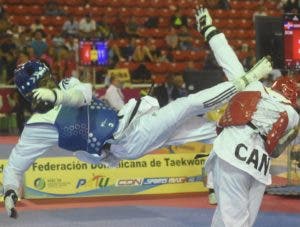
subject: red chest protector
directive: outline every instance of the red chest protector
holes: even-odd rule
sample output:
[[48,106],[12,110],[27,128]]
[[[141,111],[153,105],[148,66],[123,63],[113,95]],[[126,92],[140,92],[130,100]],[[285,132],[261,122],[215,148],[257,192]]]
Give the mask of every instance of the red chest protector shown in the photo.
[[272,155],[272,153],[278,143],[279,139],[283,136],[287,128],[288,124],[288,116],[286,111],[280,113],[280,117],[277,120],[273,125],[272,129],[268,132],[267,137],[265,143],[265,147],[267,152],[271,157]]
[[[245,92],[240,92],[235,95],[230,101],[226,109],[224,114],[221,118],[218,123],[219,128],[217,128],[217,132],[220,133],[222,128],[230,126],[245,125],[251,122],[253,115],[257,108],[256,108],[258,103],[261,98],[261,93],[258,91],[243,91]],[[280,115],[276,122],[273,125],[271,129],[266,136],[262,135],[262,136],[265,141],[265,147],[268,154],[271,155],[277,144],[279,140],[284,134],[288,125],[288,116],[286,111],[280,113]]]
[[251,121],[253,113],[257,110],[256,109],[257,104],[261,98],[261,93],[258,91],[243,91],[245,92],[240,92],[233,96],[228,105],[223,116],[221,118],[218,123],[218,125],[222,128],[229,126],[238,125],[244,125]]

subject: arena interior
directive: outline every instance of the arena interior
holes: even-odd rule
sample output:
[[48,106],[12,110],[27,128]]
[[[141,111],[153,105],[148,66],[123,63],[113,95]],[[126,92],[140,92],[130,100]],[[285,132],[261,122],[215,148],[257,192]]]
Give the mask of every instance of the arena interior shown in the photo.
[[[0,0],[0,181],[2,186],[3,171],[10,153],[22,132],[24,123],[32,114],[25,101],[20,97],[14,84],[13,73],[16,66],[32,59],[41,59],[51,66],[53,76],[56,81],[72,76],[93,85],[94,95],[100,98],[104,95],[109,85],[109,77],[116,76],[125,84],[122,90],[125,103],[132,98],[139,98],[152,92],[155,88],[165,83],[171,78],[178,78],[180,85],[180,91],[187,94],[210,87],[225,80],[224,76],[203,36],[196,29],[195,13],[196,7],[202,5],[208,8],[213,20],[213,25],[223,32],[247,72],[261,57],[268,55],[272,57],[274,71],[263,82],[269,84],[279,76],[288,74],[299,82],[300,56],[289,52],[295,49],[300,40],[295,37],[293,47],[286,37],[287,27],[293,23],[300,26],[300,1],[268,0],[66,0]],[[101,226],[110,227],[143,226],[175,227],[210,226],[216,205],[210,201],[204,165],[212,146],[198,142],[186,144],[161,148],[137,160],[123,160],[117,168],[108,168],[102,165],[92,165],[78,161],[72,153],[57,148],[53,149],[37,160],[29,168],[24,177],[21,197],[17,203],[18,219],[12,219],[7,216],[1,197],[0,218],[0,227],[35,226]],[[254,226],[291,227],[300,226],[300,141],[298,136],[280,157],[271,161],[272,185],[268,186]],[[224,109],[218,109],[209,114],[212,120],[217,121]],[[87,25],[92,20],[95,27]],[[193,158],[200,153],[200,159]],[[73,28],[70,23],[77,24]]]

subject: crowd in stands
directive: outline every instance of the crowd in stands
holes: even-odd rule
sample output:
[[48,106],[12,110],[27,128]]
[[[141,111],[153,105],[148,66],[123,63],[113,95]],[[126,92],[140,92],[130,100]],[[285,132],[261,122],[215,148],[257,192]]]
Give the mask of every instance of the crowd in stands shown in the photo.
[[[197,69],[217,67],[213,62],[213,57],[195,28],[194,7],[200,3],[210,8],[215,20],[216,26],[229,37],[230,44],[235,48],[246,68],[250,68],[255,62],[255,47],[253,22],[256,16],[279,15],[284,12],[298,10],[299,2],[295,0],[284,0],[280,1],[270,0],[251,1],[227,0],[182,0],[178,1],[172,0],[161,1],[157,0],[141,0],[137,1],[127,0],[79,0],[74,1],[42,0],[38,1],[24,0],[0,0],[0,84],[13,85],[13,71],[17,65],[32,59],[41,59],[51,66],[53,75],[57,81],[65,77],[76,76],[84,80],[90,80],[90,78],[81,78],[90,68],[81,66],[78,51],[80,41],[95,39],[108,42],[109,54],[108,64],[102,67],[96,67],[97,78],[96,82],[102,83],[107,69],[122,67],[127,67],[137,82],[150,82],[154,78],[164,77],[172,75],[181,74],[192,65]],[[143,81],[138,80],[139,75],[148,75]],[[273,10],[265,10],[269,5]],[[238,4],[244,4],[242,8]]]
[[[0,18],[1,47],[0,51],[1,71],[1,83],[12,84],[12,72],[16,65],[33,58],[39,58],[45,60],[53,69],[53,73],[59,80],[74,74],[78,76],[78,41],[96,39],[109,42],[109,62],[108,67],[117,67],[119,62],[136,62],[135,69],[140,64],[146,62],[176,62],[180,57],[174,55],[175,51],[186,51],[205,52],[197,62],[199,68],[203,66],[204,58],[208,51],[206,46],[201,41],[197,43],[202,38],[195,31],[193,9],[197,1],[185,0],[190,8],[181,7],[183,1],[169,1],[163,6],[167,15],[151,14],[151,10],[157,10],[150,7],[148,15],[140,15],[136,12],[142,9],[129,1],[115,1],[114,9],[110,6],[98,13],[94,10],[106,1],[87,0],[76,1],[76,7],[69,7],[68,3],[63,3],[62,1],[52,0],[43,1],[44,5],[29,5],[28,1],[15,0],[11,1],[2,0]],[[211,1],[206,0],[202,3],[213,9],[222,11],[231,10],[231,4],[239,1],[215,0]],[[260,1],[255,10],[252,10],[253,15],[268,15],[264,10],[265,1]],[[17,21],[18,13],[23,16],[23,21]],[[123,2],[123,6],[119,6],[119,11],[112,12],[117,6]],[[132,14],[124,16],[130,7]],[[288,3],[283,3],[282,8],[286,10]],[[147,2],[159,2],[154,0],[144,1],[143,5]],[[24,21],[30,18],[30,23],[26,25]],[[35,11],[37,6],[40,12]],[[125,8],[124,2],[128,4]],[[19,13],[15,8],[20,9]],[[273,1],[268,0],[271,4]],[[135,11],[131,10],[136,7]],[[182,72],[183,68],[178,71]]]

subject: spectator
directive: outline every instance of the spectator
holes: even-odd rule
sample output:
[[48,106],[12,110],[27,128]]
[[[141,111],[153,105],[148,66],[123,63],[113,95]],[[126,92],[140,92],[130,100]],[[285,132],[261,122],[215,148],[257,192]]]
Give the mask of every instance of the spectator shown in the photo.
[[65,39],[63,35],[59,33],[57,33],[52,37],[51,42],[51,44],[59,51],[61,47],[65,45]]
[[16,46],[16,47],[19,51],[23,51],[27,48],[26,47],[30,45],[31,41],[31,32],[28,28],[27,30],[23,30],[25,31],[19,33],[19,38],[14,40],[14,42]]
[[20,33],[25,29],[23,28],[25,27],[21,26],[15,24],[11,24],[9,30],[8,28],[6,32],[7,34],[12,36],[14,42],[19,39],[19,33]]
[[135,16],[131,16],[129,20],[125,26],[126,35],[129,37],[131,37],[138,38],[139,36],[139,31],[138,33],[139,26],[136,20],[136,17]]
[[162,52],[160,48],[157,48],[157,47],[154,42],[153,38],[145,38],[146,46],[148,47],[150,55],[152,56],[152,61],[159,62],[164,62],[168,61],[167,56],[162,54]]
[[176,29],[175,29],[172,27],[171,27],[168,34],[166,35],[165,40],[167,49],[171,51],[174,50],[178,49],[179,45],[179,39]]
[[11,75],[12,67],[15,67],[15,54],[17,50],[16,47],[15,43],[14,43],[11,35],[6,34],[1,40],[0,38],[1,43],[0,48],[0,56],[1,58],[0,62],[1,82],[4,83],[8,83],[11,78]]
[[159,20],[160,19],[156,16],[150,16],[150,18],[149,16],[144,24],[144,27],[149,28],[158,28]]
[[299,5],[298,0],[280,0],[282,1],[278,4],[281,6],[285,13],[298,13],[299,9]]
[[113,74],[110,78],[110,84],[108,88],[105,93],[104,98],[109,104],[111,106],[118,111],[124,106],[124,96],[121,89],[122,89],[123,84],[120,79],[120,78],[114,75]]
[[0,19],[4,18],[5,16],[5,10],[1,2],[0,5]]
[[62,29],[62,34],[65,36],[71,36],[76,37],[78,36],[79,26],[78,22],[77,21],[74,17],[73,15],[69,15],[67,19],[64,23]]
[[152,96],[154,96],[158,100],[160,107],[162,107],[166,105],[170,102],[180,97],[182,97],[186,95],[186,94],[182,89],[184,83],[183,82],[182,76],[178,75],[175,76],[171,74],[170,74],[166,76],[166,81],[162,85],[158,86],[153,89]]
[[78,39],[76,37],[70,36],[65,36],[65,40],[64,38],[65,42],[64,43],[66,47],[70,50],[74,52],[76,51],[77,53],[79,46]]
[[206,4],[208,8],[215,9],[230,9],[230,7],[229,0],[205,0],[205,6]]
[[3,53],[9,52],[11,51],[15,51],[17,47],[16,47],[15,43],[14,43],[11,35],[7,34],[6,33],[5,37],[2,38],[1,46],[0,47]]
[[132,37],[130,40],[129,44],[127,45],[123,48],[122,49],[122,54],[126,60],[131,61],[133,57],[133,55],[137,45],[137,39]]
[[87,14],[80,20],[79,25],[79,30],[80,38],[87,39],[93,38],[95,35],[96,27],[96,23],[94,19],[92,19],[91,14]]
[[112,28],[112,32],[114,40],[115,39],[121,38],[125,38],[126,36],[125,24],[124,23],[121,16],[118,14],[117,14],[115,19],[111,26]]
[[125,61],[125,59],[122,55],[122,47],[121,49],[118,45],[109,43],[109,48],[108,52],[109,60],[109,65],[114,65],[118,63],[120,61]]
[[28,54],[29,60],[33,60],[37,58],[35,54],[35,51],[33,47],[29,45],[29,46],[26,47],[25,50]]
[[193,61],[188,61],[188,62],[185,69],[184,68],[184,73],[187,72],[199,72],[198,68],[197,70]]
[[30,28],[33,35],[37,30],[39,30],[44,33],[44,26],[41,22],[39,18],[36,18],[32,24],[31,23]]
[[177,33],[178,35],[179,46],[181,50],[195,50],[195,49],[193,45],[193,38],[188,31],[186,26],[183,26],[179,29],[181,30]]
[[108,21],[108,17],[105,15],[104,14],[100,21],[97,22],[96,27],[98,35],[96,36],[98,37],[103,41],[111,39],[113,35],[113,33],[111,29],[111,26]]
[[8,84],[12,84],[14,83],[13,79],[14,71],[17,66],[17,57],[15,56],[15,52],[11,50],[12,51],[5,52],[5,60],[6,74],[6,83]]
[[34,38],[31,43],[30,46],[34,49],[34,53],[37,58],[41,57],[41,55],[45,53],[48,47],[47,43],[43,40],[42,32],[38,30],[34,33]]
[[219,0],[219,8],[222,9],[230,9],[231,8],[230,5],[229,0]]
[[65,11],[61,9],[60,8],[57,2],[53,0],[50,0],[45,6],[45,15],[48,16],[62,16],[66,13],[63,12]]
[[56,48],[53,46],[49,46],[47,49],[47,51],[41,55],[40,59],[47,63],[50,67],[53,67],[54,66],[54,62],[56,58],[56,50],[55,52]]
[[59,81],[65,78],[68,78],[74,75],[74,74],[78,74],[76,72],[76,64],[74,54],[65,46],[63,46],[60,51],[58,57],[58,61],[56,62],[57,66],[57,78],[55,79]]
[[172,16],[171,14],[170,22],[171,26],[175,28],[176,29],[178,29],[182,27],[183,26],[187,26],[185,27],[189,26],[187,24],[187,17],[184,15],[182,15],[181,9],[177,7],[175,10],[174,14]]
[[164,51],[159,51],[160,53],[160,55],[158,56],[156,61],[159,62],[170,62],[172,61],[172,57],[171,54],[168,54],[168,51],[162,50]]
[[18,131],[19,136],[22,132],[27,118],[28,119],[31,114],[31,110],[30,103],[26,101],[20,93],[16,90],[14,90],[14,92],[8,97],[11,107],[9,114],[10,115],[13,113],[17,114],[16,115],[16,119]]
[[26,50],[24,50],[20,52],[17,60],[17,65],[19,65],[27,62],[28,60],[29,62],[29,56]]
[[131,82],[134,83],[151,83],[151,79],[152,75],[150,70],[149,70],[145,64],[141,63],[141,65],[140,63],[136,69],[132,71],[131,76]]
[[206,56],[204,62],[204,64],[203,69],[208,70],[216,70],[220,69],[220,67],[217,62],[214,55],[210,50],[209,52]]
[[142,43],[141,42],[137,45],[136,46],[132,57],[133,61],[138,62],[143,62],[148,61],[152,62],[154,61],[154,57],[152,55],[150,50],[150,46],[147,45],[150,44],[146,42]]
[[258,9],[253,13],[253,22],[255,22],[255,18],[258,16],[267,16],[267,14],[266,9],[264,5],[259,5]]
[[0,18],[0,38],[3,37],[7,34],[7,30],[11,27],[11,23],[8,21],[7,17],[3,16],[4,17]]

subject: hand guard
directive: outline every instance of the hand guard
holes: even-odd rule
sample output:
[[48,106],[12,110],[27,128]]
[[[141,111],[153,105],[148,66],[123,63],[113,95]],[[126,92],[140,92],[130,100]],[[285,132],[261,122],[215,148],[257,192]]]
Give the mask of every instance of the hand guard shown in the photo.
[[265,77],[272,71],[272,67],[271,62],[266,58],[268,57],[264,57],[253,66],[246,74],[241,77],[236,79],[234,82],[234,83],[238,90],[242,90],[248,85],[252,82],[259,80]]
[[197,30],[202,33],[204,29],[205,28],[212,25],[212,19],[207,9],[202,7],[196,9],[196,14],[195,14],[197,26]]
[[37,88],[39,89],[34,89],[33,92],[33,99],[38,100],[47,101],[51,102],[55,104],[55,103],[57,99],[57,95],[55,91],[50,89],[44,88]]
[[63,98],[63,94],[61,90],[57,88],[52,90],[51,89],[43,88],[37,88],[39,89],[34,89],[32,93],[32,98],[37,101],[43,101],[50,102],[54,105],[60,105],[62,102]]
[[219,34],[219,32],[216,28],[216,27],[212,25],[212,19],[207,9],[208,8],[206,8],[201,7],[196,9],[196,13],[195,15],[197,26],[197,30],[204,36],[206,41],[209,42],[209,41],[214,35]]
[[16,210],[15,206],[18,199],[18,197],[15,191],[11,189],[7,191],[6,192],[4,196],[4,200],[5,208],[9,217],[14,218],[16,219],[18,216],[17,210]]

